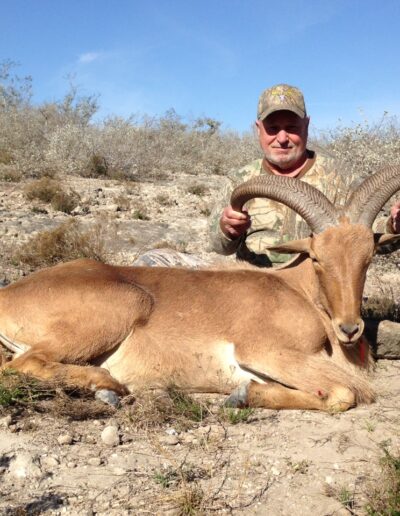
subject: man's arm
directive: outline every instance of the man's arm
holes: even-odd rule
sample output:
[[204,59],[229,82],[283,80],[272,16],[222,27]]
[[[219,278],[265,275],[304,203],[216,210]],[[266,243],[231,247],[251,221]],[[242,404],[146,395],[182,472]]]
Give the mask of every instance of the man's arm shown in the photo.
[[246,211],[240,212],[233,210],[229,203],[230,199],[230,195],[234,187],[233,181],[227,179],[227,183],[221,191],[215,204],[209,219],[209,233],[212,250],[220,254],[227,255],[233,254],[237,249],[241,241],[241,236],[245,234],[250,225],[250,217]]
[[246,210],[238,211],[233,210],[230,204],[230,197],[232,192],[235,187],[252,177],[260,175],[262,163],[262,159],[257,159],[243,167],[241,169],[231,170],[227,176],[225,185],[220,191],[209,219],[209,232],[211,249],[220,254],[227,255],[235,253],[246,235],[246,233],[251,224],[250,217]]

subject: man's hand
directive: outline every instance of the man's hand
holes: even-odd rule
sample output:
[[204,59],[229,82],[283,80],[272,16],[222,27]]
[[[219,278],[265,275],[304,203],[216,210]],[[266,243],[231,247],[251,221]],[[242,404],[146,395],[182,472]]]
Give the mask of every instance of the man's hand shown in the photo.
[[392,221],[393,228],[396,234],[400,234],[400,201],[399,201],[392,206],[390,213],[391,213]]
[[225,235],[233,240],[239,237],[249,228],[251,224],[251,220],[249,215],[245,209],[241,212],[233,210],[231,206],[227,206],[223,211],[222,215],[220,219],[220,225],[221,229]]

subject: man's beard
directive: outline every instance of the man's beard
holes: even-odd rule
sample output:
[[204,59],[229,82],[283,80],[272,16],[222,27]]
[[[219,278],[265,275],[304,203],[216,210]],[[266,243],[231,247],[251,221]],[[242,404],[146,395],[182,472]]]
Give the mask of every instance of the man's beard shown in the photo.
[[277,166],[282,169],[289,168],[297,163],[301,158],[303,153],[298,147],[289,148],[289,152],[286,154],[278,155],[271,152],[266,152],[265,157],[267,161]]

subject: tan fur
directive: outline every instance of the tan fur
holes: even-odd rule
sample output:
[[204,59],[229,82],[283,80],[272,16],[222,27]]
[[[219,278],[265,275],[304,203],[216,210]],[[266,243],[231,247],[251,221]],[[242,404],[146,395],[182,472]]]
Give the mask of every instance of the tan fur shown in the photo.
[[345,223],[300,242],[299,250],[308,252],[318,265],[304,255],[290,267],[279,270],[260,270],[245,264],[216,270],[194,270],[167,268],[116,267],[85,259],[75,261],[39,271],[0,291],[0,335],[30,349],[5,365],[44,378],[59,378],[68,383],[95,389],[110,389],[120,394],[142,388],[158,388],[173,384],[188,391],[229,393],[241,383],[250,381],[245,403],[263,407],[332,410],[345,410],[359,402],[371,402],[374,398],[366,377],[370,362],[369,347],[360,352],[359,334],[347,342],[340,329],[340,324],[353,324],[360,320],[360,305],[366,271],[374,251],[373,233],[367,227]]

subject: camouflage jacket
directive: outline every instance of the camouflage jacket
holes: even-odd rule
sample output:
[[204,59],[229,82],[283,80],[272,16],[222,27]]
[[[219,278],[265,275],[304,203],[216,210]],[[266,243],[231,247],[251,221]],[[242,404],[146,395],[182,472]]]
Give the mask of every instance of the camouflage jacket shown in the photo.
[[[210,217],[209,229],[212,249],[219,254],[228,255],[236,253],[237,258],[262,267],[268,267],[288,261],[293,256],[266,251],[267,246],[290,240],[304,238],[310,234],[310,230],[304,220],[292,210],[281,203],[267,199],[258,198],[250,200],[245,206],[248,210],[252,221],[251,226],[242,237],[232,240],[225,236],[220,227],[219,222],[224,207],[230,205],[230,196],[234,187],[255,176],[270,173],[263,166],[263,160],[259,159],[238,170],[232,171],[228,174],[226,185],[222,188]],[[298,178],[310,184],[318,189],[332,202],[339,205],[345,201],[348,188],[337,169],[338,165],[332,158],[318,154],[312,151],[308,151],[308,159]],[[382,232],[387,231],[386,224],[386,219],[375,222]]]

